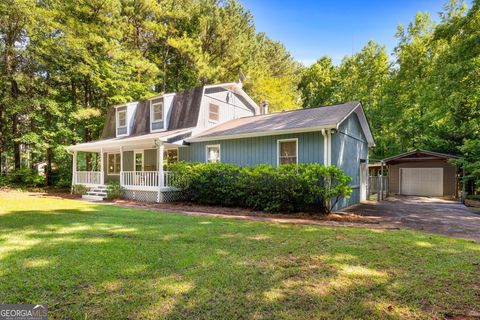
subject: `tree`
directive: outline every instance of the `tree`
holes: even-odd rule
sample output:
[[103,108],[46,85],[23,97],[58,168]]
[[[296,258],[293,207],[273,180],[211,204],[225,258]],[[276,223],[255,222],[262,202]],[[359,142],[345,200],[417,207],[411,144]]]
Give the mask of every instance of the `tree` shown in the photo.
[[334,66],[331,58],[327,56],[323,56],[303,72],[299,86],[302,96],[302,107],[305,108],[331,104],[339,101],[338,92],[340,83],[339,70]]

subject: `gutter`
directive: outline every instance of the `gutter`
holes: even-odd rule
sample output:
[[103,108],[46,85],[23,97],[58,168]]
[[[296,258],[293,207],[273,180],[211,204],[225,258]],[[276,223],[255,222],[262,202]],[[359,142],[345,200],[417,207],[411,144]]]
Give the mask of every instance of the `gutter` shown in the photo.
[[[272,136],[284,134],[291,134],[298,133],[313,132],[328,129],[335,129],[335,125],[328,125],[324,126],[312,127],[295,129],[285,130],[276,130],[270,131],[258,132],[239,134],[226,135],[198,137],[198,138],[193,137],[189,139],[185,139],[186,142],[204,142],[222,140],[226,140],[244,138],[251,138],[265,136]],[[210,130],[211,128],[207,129]]]

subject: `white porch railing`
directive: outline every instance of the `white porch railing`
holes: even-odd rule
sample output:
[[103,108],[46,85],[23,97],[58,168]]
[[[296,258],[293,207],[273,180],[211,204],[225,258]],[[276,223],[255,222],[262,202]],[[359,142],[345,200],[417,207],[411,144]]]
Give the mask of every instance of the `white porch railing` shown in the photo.
[[[123,171],[121,174],[121,184],[126,187],[144,187],[149,189],[154,188],[159,186],[159,176],[157,171]],[[177,176],[175,172],[167,171],[163,171],[164,176],[163,183],[162,187],[169,187],[174,186],[177,180]]]
[[100,171],[76,171],[75,174],[75,182],[76,184],[95,185],[100,185],[102,182],[101,176],[102,172]]
[[121,185],[128,187],[158,187],[158,171],[122,171],[122,176]]

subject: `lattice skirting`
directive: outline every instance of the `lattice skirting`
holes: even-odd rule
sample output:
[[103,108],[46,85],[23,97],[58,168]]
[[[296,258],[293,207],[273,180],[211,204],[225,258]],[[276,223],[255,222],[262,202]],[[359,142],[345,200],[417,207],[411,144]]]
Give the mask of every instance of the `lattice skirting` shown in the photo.
[[[125,198],[144,202],[156,202],[158,193],[155,191],[130,190],[129,190],[125,190]],[[167,191],[161,191],[161,202],[170,202],[184,200],[184,195],[181,191],[173,190]]]
[[125,193],[125,198],[144,202],[156,202],[157,198],[158,192],[154,191],[150,191],[132,190],[126,190]]
[[185,197],[182,191],[177,191],[171,190],[173,191],[163,191],[162,194],[162,202],[169,202],[180,201],[185,199]]

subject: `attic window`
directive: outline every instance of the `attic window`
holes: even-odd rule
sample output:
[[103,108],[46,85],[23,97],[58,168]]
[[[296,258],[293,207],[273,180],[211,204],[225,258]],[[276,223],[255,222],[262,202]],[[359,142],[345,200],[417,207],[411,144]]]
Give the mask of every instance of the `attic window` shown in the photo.
[[119,110],[121,111],[117,111],[118,128],[122,128],[126,127],[126,110]]
[[163,102],[159,102],[155,103],[152,103],[151,107],[152,117],[152,122],[159,122],[163,120]]
[[219,120],[219,106],[214,104],[209,104],[209,120],[214,122],[218,122]]

